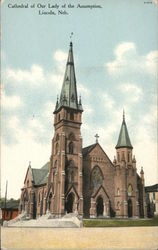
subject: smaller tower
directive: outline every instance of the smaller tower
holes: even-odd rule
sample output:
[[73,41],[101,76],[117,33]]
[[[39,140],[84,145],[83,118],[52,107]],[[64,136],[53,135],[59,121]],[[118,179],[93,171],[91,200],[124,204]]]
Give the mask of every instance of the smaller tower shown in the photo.
[[146,202],[145,189],[145,185],[144,172],[143,167],[141,167],[140,176],[141,181],[140,190],[140,205],[141,205],[140,209],[141,213],[141,217],[147,217],[147,206]]
[[143,167],[141,167],[140,175],[141,177],[142,184],[144,187],[144,174]]
[[116,217],[138,217],[139,213],[138,200],[137,179],[136,166],[136,162],[135,157],[132,156],[132,153],[133,147],[131,143],[127,128],[127,126],[125,120],[125,114],[123,110],[123,119],[119,136],[117,144],[115,148],[116,148],[116,159],[114,160],[115,172],[115,201]]
[[121,128],[117,144],[115,148],[116,148],[117,154],[117,162],[120,163],[121,161],[125,161],[126,163],[130,163],[131,165],[132,161],[132,151],[133,147],[130,140],[126,124],[125,119],[125,113],[123,110],[123,119]]

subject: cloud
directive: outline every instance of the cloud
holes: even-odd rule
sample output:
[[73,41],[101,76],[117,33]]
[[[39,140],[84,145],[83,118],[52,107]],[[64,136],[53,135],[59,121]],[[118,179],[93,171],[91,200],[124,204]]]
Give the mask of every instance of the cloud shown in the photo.
[[137,85],[132,83],[127,83],[129,82],[121,84],[120,84],[118,88],[123,94],[125,94],[126,103],[129,102],[136,102],[140,101],[140,100],[142,97],[143,96],[143,92],[141,88]]
[[24,70],[21,69],[7,68],[5,72],[4,79],[11,84],[18,84],[29,85],[29,87],[42,87],[45,85],[49,86],[54,85],[60,88],[62,83],[65,68],[67,53],[61,50],[56,50],[53,56],[53,57],[55,61],[54,64],[53,70],[47,71],[45,71],[41,65],[33,64],[29,70],[24,69]]
[[90,96],[91,92],[88,88],[86,88],[83,84],[79,83],[78,85],[77,83],[77,89],[79,94],[82,93],[82,96],[85,97],[86,95],[86,98]]
[[146,56],[145,61],[145,67],[148,71],[148,72],[152,74],[156,74],[157,76],[158,62],[158,51],[153,51],[149,52]]
[[149,106],[149,108],[146,115],[143,117],[143,122],[144,122],[149,125],[157,124],[157,117],[158,119],[157,115],[158,116],[157,110],[157,106],[156,104],[154,105]]
[[107,109],[112,109],[113,108],[115,104],[114,100],[109,94],[105,93],[103,95],[105,106]]
[[2,91],[1,99],[2,107],[2,108],[7,109],[15,109],[23,106],[23,102],[20,97],[21,96],[14,95],[10,96],[6,95],[4,91]]
[[11,130],[12,128],[12,132],[16,134],[17,134],[17,133],[19,129],[20,120],[17,118],[19,117],[14,116],[10,117],[11,118],[7,121],[7,125]]
[[57,50],[57,52],[56,50],[53,56],[56,61],[62,63],[64,62],[65,64],[67,57],[67,53],[61,50]]
[[157,164],[157,140],[156,142],[152,140],[151,141],[151,136],[149,132],[146,127],[143,126],[145,125],[138,125],[136,128],[137,132],[135,136],[135,140],[136,142],[134,146],[134,152],[136,156],[137,166],[138,172],[138,174],[142,166],[143,166],[145,174],[145,184],[148,185],[152,185],[156,183],[157,183],[158,179]]
[[9,68],[6,71],[6,76],[7,80],[12,81],[19,83],[24,83],[24,82],[36,85],[42,84],[40,83],[44,81],[44,75],[43,68],[41,66],[34,64],[31,67],[30,71],[26,70],[16,69],[18,70]]
[[134,53],[136,53],[136,48],[134,43],[130,42],[124,42],[120,44],[115,48],[114,53],[116,57],[117,58],[121,60],[123,59],[121,58],[127,57],[129,56],[129,52],[132,53],[136,54]]
[[51,117],[52,119],[53,115],[53,112],[55,108],[55,103],[51,101],[49,101],[45,103],[43,109],[42,116],[46,118],[50,118]]
[[34,133],[40,134],[45,132],[45,129],[43,125],[40,121],[40,120],[36,118],[32,118],[28,123],[28,129],[32,129],[30,130],[35,132]]
[[54,72],[58,73],[56,74],[62,76],[63,79],[64,73],[64,72],[66,64],[67,56],[68,56],[67,53],[61,50],[57,50],[53,55],[53,59],[54,59],[56,64]]
[[[5,142],[10,143],[17,142],[16,134],[19,134],[19,131],[22,130],[29,134],[35,140],[41,141],[41,145],[48,138],[49,134],[47,129],[52,121],[52,114],[54,110],[55,104],[50,101],[55,99],[57,94],[60,93],[65,67],[65,64],[62,68],[61,65],[66,63],[66,57],[67,55],[64,51],[58,50],[54,52],[54,65],[53,70],[46,71],[42,66],[35,64],[31,65],[30,70],[23,69],[7,68],[4,75],[4,85],[8,92],[11,90],[14,95],[7,96],[3,90],[2,95],[2,104],[4,109],[6,122],[12,123],[13,119],[12,114],[8,111],[14,109],[14,114],[18,116],[21,124],[16,124],[18,128],[14,128],[16,132],[14,134],[10,125],[4,126],[5,130],[4,136],[5,134]],[[18,113],[18,108],[24,108],[24,102],[25,104],[25,109],[23,109],[21,114]]]
[[23,184],[27,169],[30,160],[33,168],[39,168],[43,166],[49,160],[51,149],[51,145],[50,140],[48,144],[43,145],[37,142],[31,137],[29,133],[26,133],[21,131],[21,133],[17,136],[18,144],[8,145],[5,144],[3,140],[2,139],[1,146],[1,185],[2,189],[1,190],[2,197],[4,197],[5,191],[5,186],[6,178],[8,181],[8,198],[14,197],[15,198],[19,198],[20,196],[21,191],[20,191],[23,186]]
[[158,51],[150,51],[148,54],[144,55],[139,55],[137,51],[136,46],[134,43],[130,42],[123,42],[119,44],[118,44],[114,50],[115,59],[105,64],[105,66],[107,70],[110,75],[120,75],[130,73],[141,73],[146,74],[146,73],[150,74],[154,76],[157,74],[158,58]]
[[86,114],[90,114],[94,112],[94,109],[89,105],[84,105],[84,110]]

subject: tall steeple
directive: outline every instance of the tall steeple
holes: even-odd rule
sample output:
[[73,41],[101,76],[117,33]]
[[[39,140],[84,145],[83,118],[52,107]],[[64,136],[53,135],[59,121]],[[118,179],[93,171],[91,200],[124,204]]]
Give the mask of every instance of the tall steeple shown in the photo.
[[78,110],[82,110],[81,100],[78,102],[77,92],[76,81],[75,71],[73,53],[73,46],[72,42],[70,42],[70,46],[68,56],[65,73],[63,83],[59,101],[57,100],[55,111],[55,112],[59,110],[61,106],[67,107]]
[[82,139],[81,132],[82,116],[83,108],[82,110],[81,96],[78,101],[77,94],[77,90],[75,72],[73,54],[72,46],[72,42],[70,42],[70,46],[62,88],[60,98],[57,97],[56,105],[54,113],[54,135],[52,141],[51,164],[48,185],[53,188],[52,191],[52,204],[49,208],[52,214],[61,216],[65,214],[65,212],[73,212],[78,211],[78,215],[83,215],[83,206],[82,183]]
[[117,144],[115,148],[117,149],[120,148],[128,148],[132,149],[133,148],[130,140],[126,124],[125,119],[125,113],[123,110],[123,119],[121,128]]

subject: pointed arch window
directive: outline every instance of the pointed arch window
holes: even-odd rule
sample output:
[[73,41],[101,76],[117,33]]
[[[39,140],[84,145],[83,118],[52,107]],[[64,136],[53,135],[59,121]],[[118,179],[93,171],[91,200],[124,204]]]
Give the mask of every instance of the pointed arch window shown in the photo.
[[74,120],[74,113],[72,112],[70,112],[70,120]]
[[56,144],[56,155],[58,152],[59,148],[59,144],[57,142]]
[[124,150],[123,152],[122,150],[122,160],[125,160]]
[[118,200],[117,205],[117,210],[120,210],[120,202]]
[[100,170],[99,166],[95,166],[92,171],[91,174],[91,187],[92,189],[96,189],[100,187],[98,186],[101,186],[103,181],[103,175],[101,169]]
[[74,152],[74,145],[72,141],[69,143],[69,154],[73,154]]
[[120,189],[118,187],[117,192],[118,197],[120,194]]
[[40,194],[39,192],[38,199],[39,204],[41,200],[40,199]]
[[59,139],[59,134],[57,134],[56,137],[56,141],[60,140]]
[[130,152],[128,152],[128,162],[130,162]]
[[68,137],[69,140],[74,141],[75,140],[75,136],[73,132],[71,132]]
[[132,196],[133,189],[131,184],[129,184],[128,187],[128,196]]
[[118,152],[117,155],[118,162],[120,162],[120,154]]
[[48,210],[50,210],[51,206],[52,197],[52,193],[50,193],[48,197],[48,199],[47,203],[48,201],[47,206]]
[[54,169],[58,168],[57,167],[57,159],[54,164]]
[[70,166],[68,167],[74,167],[74,161],[72,160],[70,160],[68,165]]

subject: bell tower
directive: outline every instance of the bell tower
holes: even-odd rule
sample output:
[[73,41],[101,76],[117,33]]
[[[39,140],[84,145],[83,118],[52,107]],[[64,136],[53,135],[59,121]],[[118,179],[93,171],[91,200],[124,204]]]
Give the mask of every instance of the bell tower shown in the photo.
[[117,157],[117,161],[120,162],[125,161],[127,163],[132,163],[132,151],[133,147],[130,140],[126,124],[125,119],[125,113],[123,110],[123,119],[121,128],[117,144],[115,148],[116,148]]
[[81,96],[78,101],[77,92],[76,80],[73,53],[73,45],[70,41],[70,45],[66,67],[60,98],[57,100],[55,109],[54,114],[54,136],[52,140],[51,165],[48,180],[48,197],[50,197],[49,209],[52,214],[59,217],[67,213],[75,212],[82,216],[83,214],[83,207],[82,184],[82,141],[81,132],[82,116],[83,108],[82,110]]
[[133,146],[132,146],[128,132],[127,127],[125,120],[125,114],[123,110],[123,119],[119,136],[117,144],[115,148],[116,148],[116,158],[114,159],[115,173],[114,179],[115,187],[115,205],[116,217],[125,217],[123,218],[132,217],[138,217],[139,215],[138,191],[137,186],[137,178],[136,161],[135,156],[132,155]]

